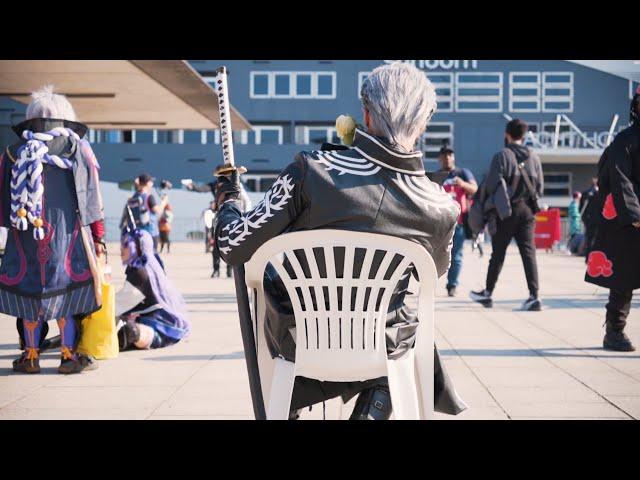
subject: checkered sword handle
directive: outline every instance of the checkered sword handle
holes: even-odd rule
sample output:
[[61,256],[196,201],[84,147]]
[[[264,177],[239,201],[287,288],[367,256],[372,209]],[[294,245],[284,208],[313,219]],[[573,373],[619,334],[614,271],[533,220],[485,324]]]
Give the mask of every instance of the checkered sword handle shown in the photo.
[[228,73],[225,65],[217,69],[215,73],[215,87],[218,98],[218,105],[220,124],[220,134],[225,168],[220,169],[216,174],[223,175],[229,174],[235,170],[239,173],[246,173],[245,167],[236,167],[235,162],[233,146],[233,140],[230,107],[228,85]]

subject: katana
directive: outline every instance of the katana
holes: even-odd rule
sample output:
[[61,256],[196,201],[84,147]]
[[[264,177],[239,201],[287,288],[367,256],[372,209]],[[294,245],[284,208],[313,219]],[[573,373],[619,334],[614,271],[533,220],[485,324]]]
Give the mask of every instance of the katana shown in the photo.
[[[244,264],[233,268],[233,272],[241,331],[254,413],[255,420],[266,420],[266,415],[261,385],[254,330],[245,278]],[[220,124],[220,135],[224,162],[224,166],[216,171],[215,175],[231,175],[235,172],[239,175],[248,171],[243,166],[236,167],[234,156],[231,117],[227,77],[228,73],[226,67],[222,66],[216,70],[214,78],[215,83],[214,87],[218,96],[218,105]]]

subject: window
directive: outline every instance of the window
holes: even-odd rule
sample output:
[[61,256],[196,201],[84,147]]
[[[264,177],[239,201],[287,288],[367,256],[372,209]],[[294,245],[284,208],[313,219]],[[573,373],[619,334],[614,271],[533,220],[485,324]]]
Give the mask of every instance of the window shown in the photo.
[[202,144],[202,130],[183,130],[183,143],[188,144]]
[[265,72],[251,72],[250,76],[250,80],[251,98],[269,98],[270,94],[269,85],[270,81],[270,77],[269,73]]
[[467,72],[463,73],[457,72],[456,77],[455,99],[456,107],[456,111],[463,112],[498,112],[502,111],[503,82],[503,74],[500,72]]
[[317,92],[315,98],[325,98],[330,99],[336,97],[335,87],[336,85],[336,72],[323,72],[316,74],[317,88]]
[[[542,125],[542,130],[539,136],[540,142],[549,147],[554,147],[555,136],[556,122],[544,122]],[[573,133],[569,124],[561,120],[560,124],[558,140],[558,147],[571,147],[573,142]]]
[[203,130],[203,144],[220,144],[220,132],[217,128],[216,130]]
[[509,77],[509,110],[513,112],[540,112],[540,72],[510,72]]
[[292,95],[291,89],[292,85],[291,79],[292,75],[287,73],[275,73],[273,75],[275,87],[273,96],[277,98],[290,98]]
[[572,180],[571,173],[567,172],[544,172],[544,191],[542,195],[552,197],[568,197],[572,195]]
[[298,144],[308,145],[308,144],[320,146],[323,142],[336,143],[340,143],[335,127],[332,125],[297,125],[295,131],[295,143]]
[[[253,130],[243,130],[234,132],[233,137],[233,143],[244,145],[251,144],[259,145],[264,144],[274,144],[281,145],[283,142],[283,127],[276,125],[253,125]],[[220,142],[219,137],[218,136],[217,143]]]
[[154,131],[152,130],[136,130],[135,133],[135,143],[151,144],[154,143]]
[[100,133],[104,134],[102,135],[102,139],[103,143],[122,143],[122,132],[119,130],[107,130]]
[[273,174],[243,174],[242,178],[248,191],[253,192],[265,192],[272,186],[273,182],[277,179],[277,175]]
[[446,145],[453,148],[454,142],[454,126],[452,122],[433,122],[428,125],[426,132],[423,134],[418,143],[418,149],[424,152],[425,158],[432,159],[437,158],[439,152],[442,147]]
[[454,90],[453,73],[433,73],[428,75],[429,80],[433,83],[436,90],[437,100],[437,111],[444,112],[449,112],[453,111],[453,100]]
[[254,141],[256,145],[267,144],[274,144],[281,145],[283,142],[283,126],[254,126],[254,132],[255,137]]
[[544,72],[542,80],[542,100],[543,112],[573,112],[573,72]]
[[336,97],[336,72],[257,72],[255,71],[250,73],[250,97],[255,99],[266,98],[324,99],[332,99]]
[[295,96],[298,98],[312,97],[312,92],[313,76],[311,73],[307,74],[301,73],[296,75],[296,87]]
[[371,72],[364,72],[362,71],[358,73],[358,87],[357,92],[358,98],[361,98],[361,90],[362,86]]

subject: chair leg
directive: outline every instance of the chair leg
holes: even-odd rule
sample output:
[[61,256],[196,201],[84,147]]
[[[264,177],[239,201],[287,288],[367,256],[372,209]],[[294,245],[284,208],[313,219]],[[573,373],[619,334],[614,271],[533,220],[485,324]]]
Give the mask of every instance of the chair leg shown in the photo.
[[295,378],[295,364],[277,357],[275,362],[267,409],[267,420],[287,420],[289,417],[291,401]]
[[415,372],[414,352],[411,350],[404,355],[400,359],[387,361],[388,379],[393,411],[395,419],[400,420],[417,420],[421,418],[416,381]]

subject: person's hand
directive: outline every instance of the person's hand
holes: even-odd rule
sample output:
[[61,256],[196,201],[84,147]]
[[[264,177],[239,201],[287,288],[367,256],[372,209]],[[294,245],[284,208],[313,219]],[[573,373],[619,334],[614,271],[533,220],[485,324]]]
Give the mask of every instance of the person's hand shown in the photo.
[[239,199],[240,191],[240,185],[238,172],[235,170],[229,175],[222,175],[218,176],[215,188],[215,196],[216,210],[218,210],[226,201]]
[[640,228],[640,221],[632,223],[632,225],[636,228]]
[[106,248],[105,250],[105,246],[104,242],[100,241],[96,241],[98,242],[94,242],[94,243],[96,254],[99,257],[103,255],[104,255]]
[[460,187],[465,183],[460,177],[456,176],[457,177],[454,177],[452,181],[455,186],[460,186]]

